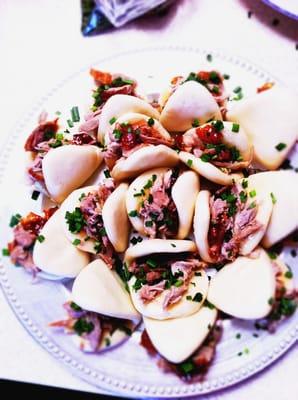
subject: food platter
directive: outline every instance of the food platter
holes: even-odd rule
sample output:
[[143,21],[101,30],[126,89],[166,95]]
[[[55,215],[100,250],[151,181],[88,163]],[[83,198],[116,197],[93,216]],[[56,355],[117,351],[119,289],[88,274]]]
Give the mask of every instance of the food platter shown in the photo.
[[[139,327],[128,342],[112,351],[100,354],[84,354],[75,347],[67,335],[60,334],[48,327],[48,323],[63,317],[62,303],[64,303],[69,291],[69,281],[55,282],[41,279],[32,284],[32,277],[19,268],[14,268],[7,258],[2,258],[0,269],[1,283],[9,303],[22,324],[39,344],[81,378],[100,388],[132,397],[181,397],[211,392],[234,384],[254,374],[273,362],[296,341],[298,329],[297,314],[286,320],[279,327],[274,336],[264,331],[256,331],[254,323],[237,320],[224,320],[224,336],[218,347],[216,358],[204,381],[199,383],[182,383],[175,375],[162,373],[139,344],[142,327]],[[188,48],[164,47],[137,50],[94,61],[92,65],[103,70],[121,72],[133,77],[140,82],[140,91],[154,95],[160,91],[172,76],[187,73],[192,70],[214,68],[230,75],[227,86],[231,88],[241,85],[245,96],[250,94],[265,82],[278,80],[246,60],[216,52]],[[35,201],[31,201],[24,178],[24,158],[22,149],[25,139],[35,126],[38,115],[44,110],[54,113],[59,110],[63,114],[67,114],[72,106],[76,105],[83,110],[90,100],[91,83],[87,72],[90,66],[85,66],[82,70],[72,74],[60,83],[29,111],[8,138],[0,158],[0,176],[3,193],[1,201],[1,247],[5,247],[10,234],[8,224],[10,216],[18,211],[21,215],[29,211],[39,212],[44,206],[42,198]],[[284,257],[295,273],[295,258],[291,256],[290,249],[284,249]],[[212,63],[206,59],[207,54],[212,54]]]

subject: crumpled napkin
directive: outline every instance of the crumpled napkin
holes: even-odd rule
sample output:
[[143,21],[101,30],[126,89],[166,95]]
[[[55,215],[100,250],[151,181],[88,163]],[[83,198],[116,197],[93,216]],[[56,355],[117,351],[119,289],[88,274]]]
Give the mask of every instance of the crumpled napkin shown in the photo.
[[84,36],[89,36],[102,33],[112,28],[118,28],[139,17],[146,14],[157,14],[164,11],[175,0],[81,0],[82,18],[82,24],[81,29]]

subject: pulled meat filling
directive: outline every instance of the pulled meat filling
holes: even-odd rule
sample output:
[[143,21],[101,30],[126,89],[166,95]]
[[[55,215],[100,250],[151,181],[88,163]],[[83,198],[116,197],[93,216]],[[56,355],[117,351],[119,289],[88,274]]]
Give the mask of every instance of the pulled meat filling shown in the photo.
[[[140,148],[149,145],[154,145],[163,144],[172,147],[174,143],[174,139],[168,139],[163,137],[158,130],[154,128],[154,120],[149,118],[148,121],[141,120],[131,124],[129,123],[116,124],[114,129],[110,134],[110,142],[105,153],[105,161],[109,169],[112,169],[118,160],[122,157],[126,158]],[[153,120],[153,123],[149,122]]]
[[10,255],[11,262],[15,265],[25,267],[23,268],[34,275],[41,270],[34,264],[32,256],[33,247],[38,237],[41,230],[45,224],[57,209],[58,208],[54,207],[44,211],[43,216],[31,212],[26,216],[20,219],[16,226],[14,227],[13,232],[14,237],[13,241],[8,244],[8,248]]
[[135,196],[140,199],[140,207],[138,211],[138,215],[143,221],[145,233],[151,238],[172,238],[177,235],[179,222],[178,219],[178,215],[176,207],[171,195],[172,188],[176,181],[178,176],[178,170],[168,170],[165,174],[157,176],[158,175],[153,175],[148,181],[142,189],[140,193],[136,193]]
[[215,121],[217,122],[212,122],[201,127],[197,127],[195,130],[191,130],[186,133],[180,138],[176,140],[176,146],[182,150],[193,153],[197,157],[205,162],[209,162],[218,167],[223,168],[228,168],[231,170],[235,170],[243,168],[248,164],[243,161],[242,157],[238,149],[234,146],[229,146],[223,142],[223,135],[222,131],[224,128],[222,121]]
[[92,110],[95,111],[102,108],[102,107],[107,100],[114,95],[118,94],[122,94],[136,96],[135,90],[136,86],[136,81],[120,76],[114,78],[112,74],[93,69],[90,69],[90,75],[92,76],[97,87],[93,92],[94,104],[93,102]]
[[116,259],[116,254],[105,230],[102,215],[102,210],[106,200],[115,189],[115,185],[113,180],[109,177],[103,184],[99,186],[98,190],[88,193],[80,198],[80,206],[76,208],[73,212],[67,212],[65,216],[69,230],[73,233],[78,233],[83,232],[86,234],[85,241],[89,241],[92,237],[95,241],[94,249],[99,256],[110,268],[114,267]]
[[272,260],[272,268],[274,269],[276,281],[276,289],[274,298],[268,300],[272,307],[270,314],[265,318],[256,322],[256,328],[261,329],[267,330],[271,333],[274,333],[282,320],[289,317],[294,314],[298,305],[298,294],[297,289],[287,290],[284,283],[284,279],[288,279],[278,263]]
[[210,331],[207,337],[201,346],[186,360],[180,363],[176,364],[170,362],[160,355],[152,343],[145,329],[141,337],[141,345],[147,350],[149,354],[157,359],[157,365],[165,372],[171,372],[175,374],[185,381],[190,382],[198,382],[203,380],[214,358],[216,350],[216,347],[222,336],[222,324],[218,321],[210,330]]
[[[63,306],[67,313],[67,319],[56,321],[49,324],[52,327],[64,328],[69,333],[78,334],[83,340],[80,345],[80,349],[84,352],[86,344],[92,352],[100,349],[105,336],[111,336],[116,329],[123,330],[127,335],[131,335],[131,329],[128,327],[132,324],[129,321],[121,319],[105,316],[94,312],[86,311],[73,302],[66,302]],[[108,337],[105,344],[108,348],[110,344]]]
[[163,308],[165,309],[180,301],[183,295],[187,292],[190,282],[197,270],[205,268],[206,264],[194,258],[186,253],[172,255],[166,254],[151,255],[150,257],[143,257],[131,263],[128,267],[128,272],[137,278],[133,286],[133,290],[138,291],[140,298],[144,303],[148,303],[155,299],[160,294],[166,291],[166,295],[163,304]]
[[209,251],[210,256],[216,262],[220,262],[228,260],[231,261],[235,260],[239,252],[241,244],[251,235],[263,228],[263,226],[256,218],[258,210],[258,206],[256,202],[252,202],[249,206],[247,202],[247,193],[240,185],[235,185],[231,188],[225,188],[218,190],[210,200],[210,209],[211,213],[210,224],[208,235]]

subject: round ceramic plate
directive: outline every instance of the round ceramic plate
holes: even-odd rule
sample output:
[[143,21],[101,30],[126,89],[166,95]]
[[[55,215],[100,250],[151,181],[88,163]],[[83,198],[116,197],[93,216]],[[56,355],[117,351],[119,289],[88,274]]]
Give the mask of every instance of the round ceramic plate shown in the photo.
[[[64,317],[64,313],[61,304],[65,301],[67,283],[40,279],[36,282],[21,268],[15,268],[6,257],[1,263],[0,274],[2,286],[9,302],[22,324],[40,345],[81,378],[98,387],[132,397],[181,397],[211,392],[238,382],[256,373],[274,361],[294,343],[298,330],[298,315],[292,317],[280,325],[276,334],[271,335],[264,331],[256,331],[253,322],[234,320],[224,320],[224,334],[218,348],[215,360],[203,382],[194,384],[183,383],[173,374],[161,372],[139,343],[141,330],[135,332],[125,344],[115,349],[99,355],[84,354],[77,349],[70,337],[48,327],[48,323]],[[210,52],[187,48],[155,48],[129,52],[100,60],[92,64],[103,70],[122,72],[137,79],[143,91],[149,93],[159,92],[173,76],[187,73],[194,70],[215,68],[231,76],[226,82],[229,90],[241,85],[245,96],[254,93],[257,87],[269,80],[276,80],[259,68],[244,60],[211,51],[212,62],[207,62],[206,55]],[[39,114],[44,109],[51,112],[59,111],[67,118],[71,107],[75,105],[79,106],[82,114],[90,101],[92,83],[88,73],[89,66],[68,77],[44,97],[25,117],[18,127],[9,137],[1,156],[0,175],[2,212],[1,213],[1,246],[5,248],[11,234],[8,225],[10,216],[18,212],[23,215],[30,210],[40,211],[42,200],[34,201],[30,199],[24,178],[24,157],[23,144],[25,139],[34,127]],[[283,254],[289,265],[295,270],[295,258],[291,258],[288,249]]]
[[298,21],[298,4],[297,0],[263,0],[263,2],[279,12],[291,18],[297,19]]

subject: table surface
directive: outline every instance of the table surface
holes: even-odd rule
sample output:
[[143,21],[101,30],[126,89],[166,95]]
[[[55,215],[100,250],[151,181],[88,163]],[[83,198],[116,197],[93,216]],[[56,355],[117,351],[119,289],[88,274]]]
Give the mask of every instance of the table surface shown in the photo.
[[[71,0],[25,0],[0,0],[0,50],[1,56],[0,93],[0,109],[2,114],[0,136],[0,147],[16,122],[33,103],[70,72],[102,56],[125,50],[155,45],[183,45],[223,50],[249,59],[284,80],[298,91],[298,23],[272,10],[258,0],[178,0],[166,16],[142,19],[118,30],[90,38],[84,38],[80,32],[80,2]],[[34,342],[18,321],[7,304],[2,292],[0,290],[0,377],[88,391],[97,391],[97,389],[76,378]],[[298,381],[296,375],[298,352],[297,345],[273,365],[247,381],[227,390],[205,397],[209,399],[230,399],[245,400],[249,398],[260,399],[266,398],[284,400],[292,399],[298,390]],[[278,19],[278,25],[273,24],[273,19]],[[252,11],[252,17],[248,18],[248,11]]]

